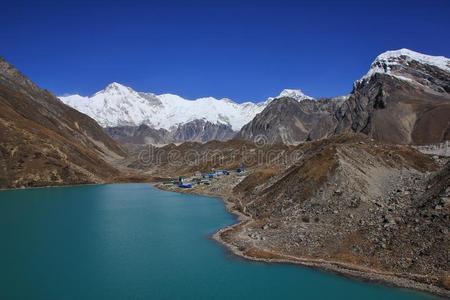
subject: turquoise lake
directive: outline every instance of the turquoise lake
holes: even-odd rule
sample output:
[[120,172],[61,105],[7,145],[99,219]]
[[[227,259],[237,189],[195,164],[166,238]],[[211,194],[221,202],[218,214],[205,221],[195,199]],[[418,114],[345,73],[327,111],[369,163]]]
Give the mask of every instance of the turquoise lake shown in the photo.
[[232,255],[222,246],[211,239],[211,235],[220,228],[235,222],[235,217],[227,212],[222,201],[215,198],[194,196],[160,191],[146,184],[116,184],[112,185],[86,186],[0,191],[0,300],[23,299],[260,299],[435,299],[430,295],[404,289],[390,288],[375,284],[367,283],[304,267],[285,264],[270,264],[248,261]]

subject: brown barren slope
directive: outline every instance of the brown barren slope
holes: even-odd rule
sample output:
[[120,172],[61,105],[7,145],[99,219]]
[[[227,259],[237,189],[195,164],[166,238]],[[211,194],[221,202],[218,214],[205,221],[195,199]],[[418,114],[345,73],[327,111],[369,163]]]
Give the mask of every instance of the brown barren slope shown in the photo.
[[[443,159],[436,161],[408,146],[385,144],[372,140],[361,134],[346,134],[318,141],[304,143],[295,147],[279,146],[277,153],[289,156],[295,152],[298,158],[285,164],[276,159],[267,159],[260,163],[246,165],[248,172],[246,176],[231,175],[211,182],[210,186],[200,185],[188,190],[166,185],[158,185],[169,190],[222,196],[232,211],[239,215],[241,222],[217,233],[215,237],[230,247],[235,254],[258,260],[292,262],[326,269],[348,275],[431,292],[449,297],[448,229],[450,225],[449,212],[450,206],[449,165],[442,167]],[[191,175],[196,171],[210,167],[223,168],[219,165],[192,165],[188,167],[186,162],[178,168],[161,168],[169,178],[180,174]],[[194,149],[205,156],[206,149],[214,150],[223,149],[225,154],[231,151],[221,143],[187,144],[168,147],[172,149]],[[246,147],[249,156],[260,154],[275,157],[268,147],[257,147],[241,141],[233,141],[233,146]],[[229,166],[243,165],[242,157],[232,156],[236,159]],[[158,174],[158,167],[154,166],[148,169],[151,173]]]
[[12,66],[4,60],[0,58],[0,188],[30,186],[39,186],[103,182],[119,174],[107,161],[120,158],[126,154],[103,130],[95,121],[83,114],[65,105],[47,91],[40,89]]

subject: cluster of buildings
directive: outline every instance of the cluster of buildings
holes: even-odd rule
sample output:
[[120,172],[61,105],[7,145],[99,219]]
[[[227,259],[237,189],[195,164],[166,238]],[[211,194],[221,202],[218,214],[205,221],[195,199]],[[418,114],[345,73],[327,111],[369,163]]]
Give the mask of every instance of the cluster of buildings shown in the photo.
[[232,171],[228,170],[213,170],[208,173],[204,173],[196,172],[193,176],[189,178],[184,176],[179,176],[178,179],[174,179],[167,182],[164,184],[169,184],[177,186],[180,188],[191,188],[195,185],[210,185],[213,180],[217,180],[222,176],[228,176],[233,173],[234,173],[240,176],[244,175],[246,173],[245,168],[241,167]]

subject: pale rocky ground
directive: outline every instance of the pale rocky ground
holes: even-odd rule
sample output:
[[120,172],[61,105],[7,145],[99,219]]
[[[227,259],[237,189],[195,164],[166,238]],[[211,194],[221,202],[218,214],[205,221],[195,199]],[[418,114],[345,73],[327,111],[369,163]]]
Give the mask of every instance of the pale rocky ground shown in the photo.
[[450,141],[446,141],[446,142],[435,144],[426,145],[418,146],[414,146],[417,150],[423,153],[431,155],[446,157],[450,157]]
[[303,161],[297,165],[270,171],[266,166],[262,169],[255,167],[248,169],[247,176],[228,175],[213,181],[210,186],[200,185],[188,190],[166,185],[159,187],[175,191],[220,196],[225,199],[230,210],[240,216],[241,223],[221,231],[215,237],[227,244],[235,253],[249,258],[273,261],[286,261],[323,268],[348,275],[431,292],[448,297],[450,284],[449,261],[450,196],[449,167],[439,172],[449,160],[444,157],[426,156],[406,146],[383,145],[369,140],[357,138],[330,142],[324,141],[298,147],[309,147]]

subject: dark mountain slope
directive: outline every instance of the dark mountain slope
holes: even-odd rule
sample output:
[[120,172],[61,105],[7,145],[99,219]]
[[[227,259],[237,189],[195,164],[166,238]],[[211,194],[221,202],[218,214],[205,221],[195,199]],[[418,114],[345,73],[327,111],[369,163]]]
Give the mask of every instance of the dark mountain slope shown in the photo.
[[[368,80],[356,83],[354,90],[349,98],[338,112],[339,124],[336,130],[337,133],[348,131],[361,132],[381,141],[393,143],[408,144],[425,144],[438,143],[450,139],[450,94],[434,92],[430,89],[389,75],[381,74],[376,74]],[[447,77],[448,83],[442,87],[450,86],[450,78]]]
[[404,144],[423,144],[438,143],[450,139],[450,60],[444,57],[424,55],[407,49],[403,49],[395,51],[388,51],[378,56],[372,64],[367,74],[361,79],[355,82],[353,90],[349,98],[338,113],[339,125],[336,130],[337,133],[351,130],[364,133],[380,141]]
[[159,145],[166,144],[172,141],[172,136],[170,132],[164,129],[155,129],[144,124],[138,126],[125,126],[109,127],[105,128],[106,133],[112,137],[115,140],[121,143],[128,144],[144,144]]
[[156,129],[144,124],[137,126],[126,126],[108,127],[104,129],[112,138],[121,143],[142,145],[143,144],[160,145],[172,143],[194,142],[206,142],[216,140],[225,141],[230,139],[237,133],[232,130],[230,125],[216,123],[216,124],[203,120],[197,119],[180,125],[176,128],[169,131],[162,128]]
[[249,123],[243,127],[236,137],[238,139],[253,140],[262,135],[269,143],[276,143],[295,144],[310,139],[318,139],[326,137],[333,134],[337,121],[334,114],[343,101],[334,99],[324,100],[306,100],[299,101],[289,98],[282,98],[274,100],[259,114]]
[[103,130],[93,119],[67,106],[47,91],[40,89],[12,66],[4,60],[0,58],[0,187],[41,186],[96,182],[102,182],[117,174],[117,170],[109,165],[108,160],[117,159],[126,154]]
[[197,119],[179,126],[174,132],[173,137],[175,142],[182,142],[189,141],[206,142],[216,140],[223,141],[231,139],[235,134],[230,125],[222,124],[215,124],[208,121],[202,120]]

